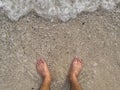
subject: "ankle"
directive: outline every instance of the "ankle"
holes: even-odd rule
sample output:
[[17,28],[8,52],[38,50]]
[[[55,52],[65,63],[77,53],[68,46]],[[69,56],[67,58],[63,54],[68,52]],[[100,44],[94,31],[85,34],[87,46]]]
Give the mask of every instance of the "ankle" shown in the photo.
[[51,76],[46,76],[48,77],[44,77],[43,81],[49,83],[51,83]]
[[69,80],[72,81],[77,81],[77,79],[76,75],[72,74],[70,75],[69,76]]

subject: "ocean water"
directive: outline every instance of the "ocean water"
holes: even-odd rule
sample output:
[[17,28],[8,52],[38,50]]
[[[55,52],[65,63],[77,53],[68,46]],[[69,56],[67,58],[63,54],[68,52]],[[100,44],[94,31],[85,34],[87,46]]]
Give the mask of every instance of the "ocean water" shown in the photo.
[[32,11],[36,12],[39,16],[46,18],[48,18],[52,20],[53,20],[55,16],[56,17],[61,20],[63,21],[67,21],[72,18],[74,18],[79,14],[84,11],[88,12],[92,12],[98,9],[98,8],[102,8],[110,11],[113,10],[120,1],[120,0],[0,0],[0,14],[4,14],[10,19],[14,21],[16,21],[21,17],[27,14]]

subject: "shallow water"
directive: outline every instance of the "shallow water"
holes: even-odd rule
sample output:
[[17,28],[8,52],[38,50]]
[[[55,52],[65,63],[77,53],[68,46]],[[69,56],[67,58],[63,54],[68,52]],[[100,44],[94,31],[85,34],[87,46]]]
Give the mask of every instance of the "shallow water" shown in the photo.
[[30,89],[38,90],[39,87],[42,80],[36,72],[35,64],[36,60],[41,57],[45,58],[51,71],[53,78],[52,84],[51,86],[51,90],[69,90],[69,85],[66,80],[67,75],[70,64],[74,56],[76,55],[82,58],[84,63],[84,67],[82,72],[78,79],[81,84],[82,84],[83,90],[120,90],[120,9],[119,7],[115,10],[118,12],[111,12],[97,11],[93,13],[82,14],[78,17],[65,23],[57,22],[52,23],[48,21],[43,20],[43,18],[36,17],[35,15],[31,14],[23,18],[16,22],[12,22],[7,18],[3,16],[0,16],[0,90],[32,90]]
[[120,1],[120,0],[0,0],[0,13],[3,13],[8,16],[11,20],[15,20],[16,21],[21,17],[27,14],[32,11],[36,12],[38,15],[42,17],[51,19],[52,22],[55,17],[58,18],[63,21],[67,21],[72,18],[74,18],[79,14],[84,11],[91,12],[95,11],[96,10],[100,7],[102,8],[110,11],[113,10]]
[[[120,6],[116,7],[120,0],[0,0],[0,90],[38,90],[39,87],[42,80],[36,72],[35,64],[36,60],[41,57],[45,58],[51,71],[53,78],[51,89],[54,90],[69,90],[69,84],[66,79],[70,64],[74,56],[76,55],[82,58],[84,63],[84,67],[78,79],[82,86],[84,90],[120,90]],[[48,19],[52,21],[56,18],[58,18],[63,21],[67,21],[66,23],[56,22],[51,23]],[[36,12],[41,17],[47,18],[47,20],[44,20],[34,14],[29,14],[28,13],[32,11]],[[75,17],[83,11],[88,12],[95,12],[93,13],[83,13],[77,17]],[[103,10],[94,11],[101,7]],[[19,19],[19,18],[27,14],[27,16],[23,18]],[[72,19],[70,18],[75,18],[69,21],[67,20]],[[8,18],[4,17],[5,14]],[[110,12],[106,12],[107,9]],[[13,22],[9,21],[12,20]]]

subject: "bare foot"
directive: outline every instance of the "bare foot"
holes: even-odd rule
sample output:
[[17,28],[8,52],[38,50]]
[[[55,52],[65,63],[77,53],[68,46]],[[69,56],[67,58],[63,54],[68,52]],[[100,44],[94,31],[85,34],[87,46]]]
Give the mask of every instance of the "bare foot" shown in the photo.
[[76,57],[75,57],[72,62],[71,65],[69,75],[70,80],[77,79],[77,78],[81,71],[83,66],[82,60],[80,58]]
[[44,59],[41,59],[37,61],[36,67],[38,74],[42,76],[44,78],[42,79],[50,80],[51,82],[51,77],[50,72],[48,68],[47,64]]

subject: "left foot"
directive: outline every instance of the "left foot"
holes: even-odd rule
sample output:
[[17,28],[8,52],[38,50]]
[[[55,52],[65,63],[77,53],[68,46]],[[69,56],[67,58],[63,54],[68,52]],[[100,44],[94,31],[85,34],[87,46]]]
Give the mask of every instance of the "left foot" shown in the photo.
[[44,80],[51,81],[51,77],[50,72],[48,68],[47,64],[44,59],[41,59],[37,61],[36,67],[38,74],[42,76]]

